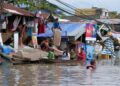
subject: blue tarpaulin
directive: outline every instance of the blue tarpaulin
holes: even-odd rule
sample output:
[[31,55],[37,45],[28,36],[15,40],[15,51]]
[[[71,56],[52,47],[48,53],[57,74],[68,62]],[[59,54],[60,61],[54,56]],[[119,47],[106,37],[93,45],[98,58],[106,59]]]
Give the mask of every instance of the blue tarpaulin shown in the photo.
[[[69,36],[75,37],[75,40],[81,36],[85,31],[85,28],[86,24],[82,24],[74,22],[69,22],[71,23],[60,23],[60,27],[62,28],[62,37],[66,36],[71,37]],[[51,29],[53,25],[53,23],[48,23],[47,27],[48,26],[46,29],[46,32],[41,34],[36,35],[39,37],[52,37],[53,35],[53,33]]]

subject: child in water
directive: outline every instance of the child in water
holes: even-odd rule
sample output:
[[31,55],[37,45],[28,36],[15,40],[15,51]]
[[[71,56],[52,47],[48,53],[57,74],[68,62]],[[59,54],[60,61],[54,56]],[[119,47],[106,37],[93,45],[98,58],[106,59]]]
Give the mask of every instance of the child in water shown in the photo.
[[63,53],[62,60],[70,60],[70,54],[68,49],[67,48],[63,49],[65,50]]
[[90,63],[91,64],[86,67],[88,69],[96,69],[96,64],[95,60],[91,60]]

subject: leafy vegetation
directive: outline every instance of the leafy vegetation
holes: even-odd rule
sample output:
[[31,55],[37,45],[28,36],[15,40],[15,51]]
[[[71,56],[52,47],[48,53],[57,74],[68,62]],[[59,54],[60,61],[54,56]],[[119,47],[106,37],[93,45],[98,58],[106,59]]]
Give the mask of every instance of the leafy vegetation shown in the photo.
[[114,18],[120,18],[120,14],[119,14],[115,11],[111,11],[113,12],[109,12],[109,17],[113,19]]
[[50,4],[45,0],[5,0],[5,2],[9,3],[13,3],[15,5],[19,5],[17,6],[21,7],[19,6],[23,4],[26,5],[26,9],[33,11],[34,10],[39,10],[43,9],[48,10],[53,12],[54,11],[57,9],[55,6],[53,6]]

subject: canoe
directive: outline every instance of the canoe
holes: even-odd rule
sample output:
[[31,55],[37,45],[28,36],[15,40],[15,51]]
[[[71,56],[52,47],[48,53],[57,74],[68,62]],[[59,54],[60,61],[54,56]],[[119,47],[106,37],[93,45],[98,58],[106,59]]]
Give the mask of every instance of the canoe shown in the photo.
[[77,64],[81,62],[77,60],[63,60],[57,59],[53,60],[47,59],[41,59],[40,62],[42,62],[46,64],[69,64],[67,65],[72,64],[70,65],[74,64],[78,65]]
[[8,55],[1,53],[0,52],[1,57],[6,60],[10,62],[14,65],[23,64],[52,64],[65,65],[77,65],[81,62],[77,60],[67,60],[53,59],[55,60],[47,59],[43,59],[35,60],[31,60],[27,58],[18,56],[14,56],[14,54],[12,57]]
[[28,60],[24,61],[26,60],[22,61],[13,61],[11,62],[15,65],[22,64],[50,64],[63,65],[77,65],[81,62],[80,61],[74,60],[59,60],[55,59],[57,60],[44,59],[39,59],[41,60],[32,61]]

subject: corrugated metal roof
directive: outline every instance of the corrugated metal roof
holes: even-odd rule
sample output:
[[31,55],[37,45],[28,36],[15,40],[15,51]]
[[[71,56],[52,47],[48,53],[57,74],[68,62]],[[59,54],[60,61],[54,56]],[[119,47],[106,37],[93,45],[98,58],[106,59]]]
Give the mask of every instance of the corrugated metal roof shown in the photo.
[[4,2],[3,7],[4,12],[7,12],[15,14],[24,16],[28,16],[33,17],[35,15],[30,12],[20,8],[14,6],[10,4],[5,4]]
[[120,19],[98,19],[96,20],[107,24],[120,24]]
[[[75,37],[75,40],[81,36],[85,31],[85,28],[86,24],[82,24],[74,22],[70,23],[71,22],[67,23],[60,23],[60,27],[62,28],[62,37],[66,36],[71,37],[69,36],[73,37],[71,36]],[[53,24],[54,23],[49,23],[48,26],[48,28],[46,28],[46,32],[42,34],[37,35],[40,37],[49,37],[53,36],[53,33],[51,29]]]

